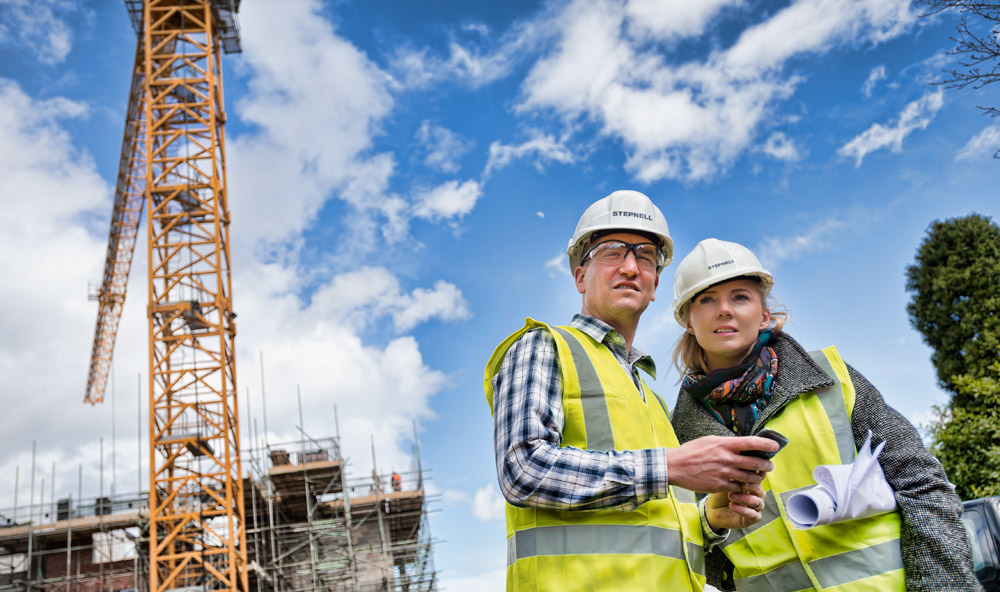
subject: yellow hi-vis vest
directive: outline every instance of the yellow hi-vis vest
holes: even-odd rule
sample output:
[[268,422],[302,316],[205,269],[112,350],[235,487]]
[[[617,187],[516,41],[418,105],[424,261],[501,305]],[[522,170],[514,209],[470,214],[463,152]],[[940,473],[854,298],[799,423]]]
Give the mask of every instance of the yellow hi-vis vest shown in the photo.
[[[585,511],[561,511],[533,508],[520,508],[507,504],[507,591],[562,592],[581,590],[643,590],[700,591],[705,587],[703,533],[693,493],[671,487],[670,498],[646,502],[632,512],[616,509]],[[569,327],[552,327],[528,318],[525,327],[498,345],[485,370],[486,400],[493,410],[493,380],[510,348],[526,331],[536,328],[547,330],[554,340],[563,389],[562,400],[565,422],[560,446],[593,451],[626,450],[678,446],[664,402],[642,382],[644,401],[633,381],[608,348],[580,330]]]
[[895,510],[863,518],[805,529],[795,528],[786,514],[786,502],[792,494],[816,486],[812,471],[817,465],[851,463],[856,456],[851,420],[855,399],[855,393],[846,365],[833,346],[808,354],[834,381],[833,386],[802,394],[787,405],[781,413],[767,422],[767,426],[789,437],[789,444],[774,460],[775,468],[763,482],[766,497],[762,520],[746,529],[733,530],[721,546],[735,567],[734,576],[737,589],[743,592],[791,592],[803,590],[826,590],[842,592],[872,592],[905,591],[900,535],[901,514]]

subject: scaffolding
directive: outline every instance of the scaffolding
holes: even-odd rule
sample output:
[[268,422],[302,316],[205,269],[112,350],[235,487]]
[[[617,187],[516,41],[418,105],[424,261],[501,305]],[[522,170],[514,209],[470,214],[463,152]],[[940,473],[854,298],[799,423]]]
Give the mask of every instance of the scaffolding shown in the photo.
[[106,590],[147,590],[148,562],[137,546],[147,542],[148,517],[147,498],[144,494],[128,494],[79,499],[68,498],[0,510],[0,590],[95,592]]
[[305,437],[300,441],[268,445],[248,452],[250,475],[245,483],[248,555],[260,591],[290,591],[423,592],[437,589],[430,532],[427,522],[427,496],[417,450],[413,456],[413,465],[408,471],[379,474],[375,468],[368,478],[350,478],[336,438],[317,440]]
[[[428,504],[437,500],[424,492],[424,475],[416,446],[410,470],[380,474],[375,468],[368,477],[350,477],[337,437],[315,440],[303,437],[301,441],[266,445],[244,451],[250,473],[242,478],[246,515],[247,567],[250,592],[429,592],[438,589],[428,522]],[[149,516],[147,492],[57,499],[0,509],[0,591],[81,592],[136,592],[149,590]],[[196,585],[184,588],[184,592],[203,590]]]

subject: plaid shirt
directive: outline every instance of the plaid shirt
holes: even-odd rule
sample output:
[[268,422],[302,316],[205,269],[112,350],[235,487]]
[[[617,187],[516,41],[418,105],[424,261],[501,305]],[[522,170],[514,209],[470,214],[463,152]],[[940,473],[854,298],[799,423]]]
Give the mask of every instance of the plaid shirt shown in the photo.
[[[600,452],[560,446],[564,422],[561,379],[552,336],[545,330],[532,330],[523,335],[510,349],[492,382],[494,389],[494,444],[500,484],[505,498],[514,506],[566,510],[589,510],[605,508],[633,510],[646,501],[669,496],[665,448]],[[634,347],[627,353],[625,339],[608,325],[592,317],[576,314],[570,324],[607,346],[639,387],[638,368],[655,378],[655,365],[652,359]]]

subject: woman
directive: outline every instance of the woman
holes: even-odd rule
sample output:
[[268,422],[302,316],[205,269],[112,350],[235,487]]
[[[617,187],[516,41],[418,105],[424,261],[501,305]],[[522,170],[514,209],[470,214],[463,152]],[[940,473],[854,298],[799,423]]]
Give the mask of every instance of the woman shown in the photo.
[[[808,353],[793,339],[780,331],[788,315],[770,309],[766,301],[774,279],[747,248],[735,243],[706,238],[678,265],[674,285],[674,316],[686,330],[674,351],[674,362],[684,379],[671,420],[681,443],[706,435],[739,436],[755,434],[767,427],[784,434],[790,442],[774,460],[775,468],[763,483],[766,493],[761,522],[734,532],[708,556],[708,581],[719,588],[760,591],[795,591],[804,589],[941,591],[982,589],[972,570],[969,542],[960,520],[962,507],[937,460],[927,452],[913,426],[885,402],[877,390],[858,372],[844,363],[834,347]],[[805,529],[793,527],[784,506],[789,494],[815,485],[812,469],[821,464],[850,464],[871,430],[873,444],[886,443],[878,459],[896,498],[897,509],[866,517]]]

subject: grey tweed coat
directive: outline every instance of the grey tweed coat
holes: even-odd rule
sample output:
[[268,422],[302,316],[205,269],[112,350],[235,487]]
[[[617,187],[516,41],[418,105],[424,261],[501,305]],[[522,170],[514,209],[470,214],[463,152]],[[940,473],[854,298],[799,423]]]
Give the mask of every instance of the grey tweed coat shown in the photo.
[[[857,393],[852,421],[856,449],[864,443],[870,429],[873,433],[873,446],[884,439],[887,444],[878,459],[888,481],[893,488],[902,517],[901,540],[906,586],[909,592],[977,591],[982,589],[972,569],[971,552],[966,532],[961,522],[962,504],[949,485],[943,467],[925,448],[915,428],[899,413],[887,405],[878,391],[854,367],[847,366]],[[779,362],[772,398],[754,424],[752,432],[756,433],[800,394],[833,384],[833,380],[822,371],[795,340],[782,333],[777,336],[774,348]],[[706,435],[729,436],[735,435],[716,420],[700,402],[682,388],[670,419],[681,443]],[[706,565],[709,583],[724,590],[733,590],[732,565],[719,549],[708,554]]]

